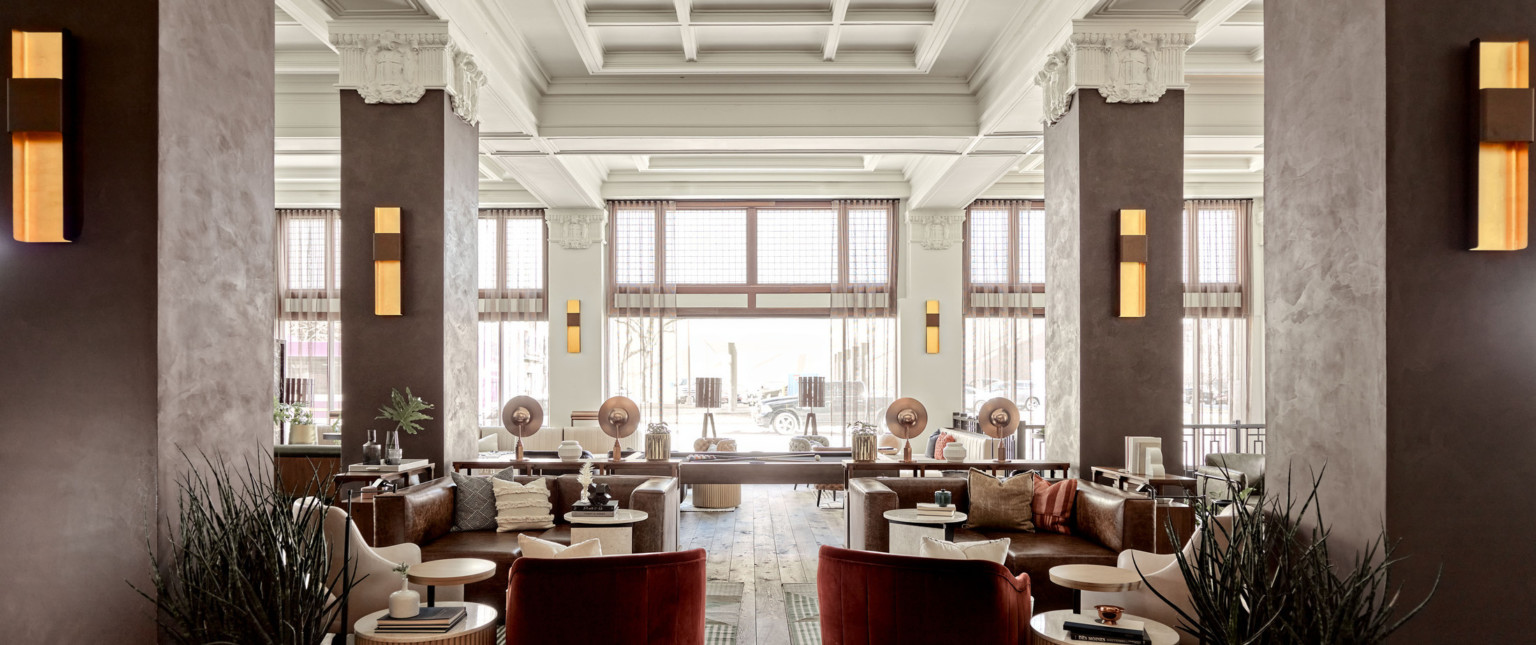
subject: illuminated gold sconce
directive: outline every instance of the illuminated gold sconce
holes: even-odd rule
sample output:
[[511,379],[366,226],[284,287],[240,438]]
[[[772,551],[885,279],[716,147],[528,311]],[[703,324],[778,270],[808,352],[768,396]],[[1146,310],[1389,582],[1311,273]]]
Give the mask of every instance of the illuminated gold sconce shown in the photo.
[[925,308],[926,354],[936,354],[940,352],[939,329],[939,300],[927,300]]
[[568,300],[566,305],[567,319],[566,323],[567,337],[567,353],[577,353],[581,352],[580,317],[580,300]]
[[375,314],[381,316],[402,316],[402,264],[401,210],[397,207],[376,207],[375,213],[374,256],[375,280]]
[[1146,233],[1146,211],[1125,209],[1120,211],[1120,294],[1119,317],[1132,317],[1137,318],[1146,316],[1146,268],[1148,253]]
[[7,124],[12,140],[13,162],[13,236],[19,242],[71,242],[78,234],[78,221],[68,216],[66,200],[65,100],[65,33],[61,31],[39,32],[11,31],[11,76],[7,82]]
[[1528,243],[1529,175],[1529,145],[1536,137],[1536,104],[1529,81],[1529,41],[1500,42],[1479,40],[1472,43],[1476,57],[1478,104],[1476,218],[1472,250],[1504,251],[1525,249]]

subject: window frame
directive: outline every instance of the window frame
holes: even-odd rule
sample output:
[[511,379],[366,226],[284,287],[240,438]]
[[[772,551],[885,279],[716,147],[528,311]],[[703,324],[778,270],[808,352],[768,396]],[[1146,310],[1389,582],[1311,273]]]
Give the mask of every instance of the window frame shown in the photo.
[[[1045,307],[972,307],[975,296],[981,294],[1045,294],[1045,281],[1025,283],[1020,277],[1021,253],[1020,235],[1022,226],[1022,213],[1028,211],[1039,211],[1044,218],[1045,204],[1044,200],[979,200],[966,207],[966,219],[962,226],[962,263],[963,283],[962,292],[965,298],[962,309],[969,317],[1012,317],[1022,310],[1027,310],[1029,318],[1045,317]],[[972,210],[996,210],[1007,207],[1009,213],[1007,282],[979,283],[973,281],[972,248]]]
[[[540,301],[540,309],[535,317],[522,319],[548,321],[550,317],[548,287],[549,269],[549,229],[545,215],[545,209],[518,209],[482,208],[477,211],[477,232],[479,221],[492,218],[497,223],[495,237],[497,241],[496,254],[496,286],[486,289],[477,287],[477,319],[485,322],[501,320],[495,311],[482,311],[478,305],[479,301],[503,299],[536,300]],[[539,220],[541,232],[539,242],[541,250],[540,281],[541,287],[534,289],[506,289],[507,275],[507,246],[506,223],[507,219]],[[486,217],[487,212],[498,212],[502,214]],[[477,240],[477,264],[479,249]]]
[[[885,315],[895,316],[895,287],[897,278],[898,230],[897,216],[899,204],[896,200],[739,200],[735,201],[609,202],[608,294],[607,307],[611,316],[642,315],[639,308],[621,307],[616,304],[618,295],[655,295],[660,293],[686,295],[746,295],[746,307],[667,307],[669,315],[680,318],[723,317],[824,317],[833,314],[833,307],[759,307],[757,296],[767,294],[832,294],[853,289],[868,293],[886,293]],[[825,283],[761,283],[758,274],[758,212],[764,210],[835,210],[838,214],[837,281]],[[745,210],[745,281],[740,283],[668,284],[666,274],[667,213],[673,210]],[[884,205],[887,209],[886,278],[884,283],[850,283],[852,257],[850,253],[849,210],[872,204]],[[621,283],[618,279],[619,210],[642,210],[655,209],[653,281],[646,283]]]
[[[1248,318],[1252,261],[1251,252],[1249,248],[1252,225],[1253,199],[1185,199],[1182,216],[1182,232],[1184,236],[1184,256],[1181,261],[1189,279],[1182,282],[1182,289],[1186,302],[1183,315],[1185,319]],[[1205,282],[1199,279],[1201,269],[1199,214],[1201,210],[1229,210],[1234,210],[1234,247],[1235,281]],[[1213,306],[1188,303],[1189,296],[1203,297],[1209,294],[1236,295],[1236,306]]]

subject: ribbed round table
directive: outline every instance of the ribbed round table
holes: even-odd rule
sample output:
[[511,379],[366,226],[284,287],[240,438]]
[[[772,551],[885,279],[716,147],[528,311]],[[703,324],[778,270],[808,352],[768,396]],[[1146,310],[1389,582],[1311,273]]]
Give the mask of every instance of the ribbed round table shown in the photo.
[[[1081,645],[1084,641],[1072,640],[1063,627],[1064,621],[1075,613],[1070,610],[1056,610],[1035,615],[1029,622],[1037,642],[1061,645]],[[1152,620],[1124,613],[1119,621],[1140,621],[1144,623],[1144,628],[1153,645],[1177,645],[1180,636],[1174,629]]]
[[441,607],[464,606],[468,612],[461,622],[448,632],[437,634],[401,634],[397,633],[381,634],[374,633],[379,619],[387,615],[389,610],[381,610],[367,615],[356,622],[354,641],[357,645],[410,643],[415,644],[448,645],[496,645],[497,610],[482,604],[454,601],[443,601],[437,605]]

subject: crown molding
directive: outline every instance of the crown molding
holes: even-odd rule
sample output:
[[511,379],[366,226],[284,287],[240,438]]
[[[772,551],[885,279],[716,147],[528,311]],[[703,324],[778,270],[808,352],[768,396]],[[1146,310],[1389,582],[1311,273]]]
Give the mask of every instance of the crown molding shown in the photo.
[[607,213],[605,209],[597,208],[550,208],[545,210],[545,217],[550,241],[567,250],[578,250],[590,248],[594,243],[603,244],[603,231],[607,221]]
[[479,91],[485,82],[485,75],[472,55],[452,40],[447,21],[368,20],[364,21],[337,21],[330,24],[330,41],[340,53],[339,88],[356,90],[367,104],[397,104],[418,102],[427,89],[442,89],[450,95],[455,114],[471,125],[478,124]]
[[[1110,103],[1155,103],[1170,89],[1185,89],[1188,85],[1185,78],[1185,53],[1193,42],[1196,25],[1193,21],[1081,21],[1074,22],[1074,30],[1066,43],[1047,57],[1034,82],[1042,89],[1044,120],[1048,125],[1061,119],[1070,108],[1074,93],[1082,89],[1095,89]],[[1143,32],[1139,27],[1144,26],[1158,31]]]

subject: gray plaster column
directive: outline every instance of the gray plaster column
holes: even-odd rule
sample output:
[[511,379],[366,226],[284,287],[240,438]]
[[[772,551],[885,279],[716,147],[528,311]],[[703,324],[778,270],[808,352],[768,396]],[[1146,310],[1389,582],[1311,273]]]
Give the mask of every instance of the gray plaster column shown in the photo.
[[[1040,80],[1054,122],[1046,127],[1047,315],[1046,457],[1069,462],[1086,478],[1093,466],[1123,467],[1125,436],[1161,436],[1164,465],[1169,473],[1182,473],[1182,247],[1184,96],[1182,89],[1183,25],[1176,25],[1173,33],[1097,33],[1080,25],[1069,44],[1055,56]],[[1148,251],[1146,317],[1118,317],[1120,210],[1146,210]],[[1128,52],[1144,52],[1147,47],[1162,49],[1162,70],[1150,65],[1144,72],[1157,86],[1133,85],[1124,75]]]
[[[341,323],[345,355],[343,362],[343,462],[358,463],[368,428],[379,430],[380,442],[394,423],[375,419],[394,388],[410,390],[436,407],[418,435],[401,434],[405,458],[429,458],[443,475],[453,460],[473,457],[478,436],[476,365],[477,329],[476,235],[478,206],[477,129],[455,115],[447,92],[427,89],[417,103],[367,104],[357,90],[341,91],[342,172]],[[400,207],[402,248],[402,316],[376,316],[374,297],[374,208]]]

